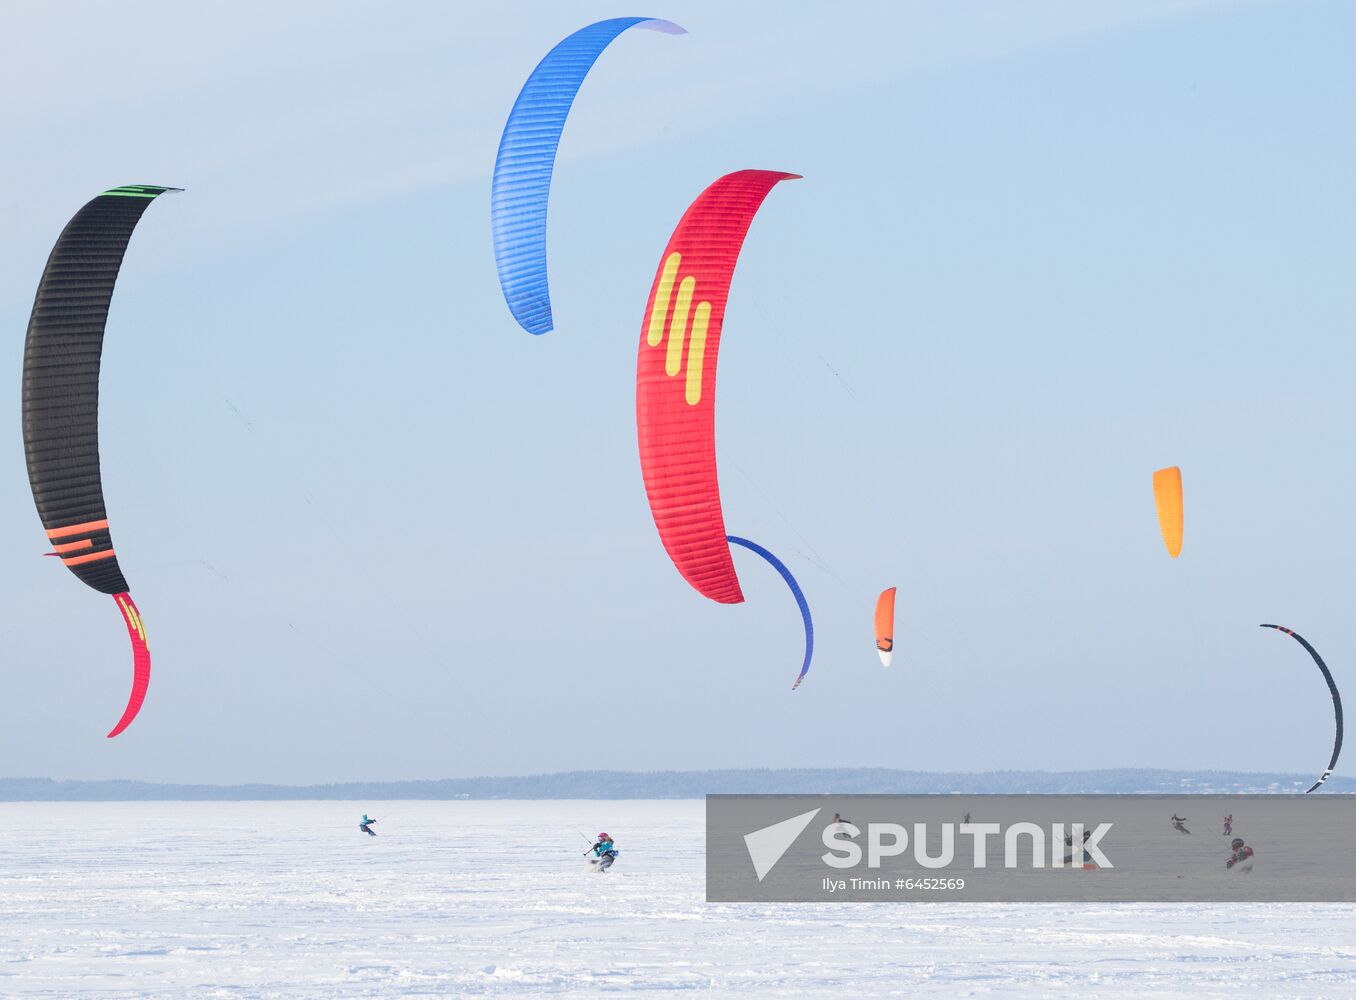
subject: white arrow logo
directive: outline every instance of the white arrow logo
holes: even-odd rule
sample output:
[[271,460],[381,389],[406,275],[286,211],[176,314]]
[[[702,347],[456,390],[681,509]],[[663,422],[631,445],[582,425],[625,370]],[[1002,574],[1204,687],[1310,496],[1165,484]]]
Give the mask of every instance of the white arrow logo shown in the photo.
[[744,839],[759,882],[761,882],[821,810],[818,808],[745,835]]

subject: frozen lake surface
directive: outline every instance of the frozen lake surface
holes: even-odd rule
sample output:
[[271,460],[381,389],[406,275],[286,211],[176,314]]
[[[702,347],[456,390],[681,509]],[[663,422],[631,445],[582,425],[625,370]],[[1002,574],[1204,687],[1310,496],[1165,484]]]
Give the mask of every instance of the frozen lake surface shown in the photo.
[[[420,802],[17,803],[5,807],[8,838],[0,845],[0,995],[11,997],[240,997],[609,995],[634,992],[653,998],[736,993],[759,997],[968,996],[1179,996],[1356,997],[1356,905],[943,904],[713,905],[704,902],[704,814],[702,802]],[[611,874],[584,873],[585,839],[604,828],[623,851]],[[363,810],[379,818],[377,839],[363,836],[355,825]]]

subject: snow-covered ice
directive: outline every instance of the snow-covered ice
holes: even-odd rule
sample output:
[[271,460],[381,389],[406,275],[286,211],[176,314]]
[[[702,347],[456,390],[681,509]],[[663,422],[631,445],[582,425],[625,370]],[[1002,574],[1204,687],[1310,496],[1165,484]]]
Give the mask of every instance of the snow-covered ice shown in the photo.
[[[967,996],[1177,996],[1356,997],[1356,905],[1030,905],[917,903],[804,905],[714,905],[704,902],[704,814],[702,802],[420,802],[15,803],[4,806],[6,838],[0,845],[0,995],[23,997],[239,997],[612,995],[633,992],[656,998],[706,992],[764,997]],[[585,840],[605,828],[623,852],[611,874],[584,872]],[[379,819],[377,839],[360,834],[356,823],[364,810]]]

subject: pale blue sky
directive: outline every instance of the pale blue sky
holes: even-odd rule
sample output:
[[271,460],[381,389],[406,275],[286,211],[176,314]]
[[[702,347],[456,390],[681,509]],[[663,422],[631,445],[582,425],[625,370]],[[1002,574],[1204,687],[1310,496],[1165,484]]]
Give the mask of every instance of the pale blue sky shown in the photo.
[[[0,716],[0,774],[189,781],[388,779],[608,767],[880,766],[946,770],[1151,766],[1320,771],[1332,742],[1327,690],[1301,648],[1256,623],[1277,620],[1308,636],[1354,693],[1352,389],[1356,9],[1345,3],[1161,2],[1144,3],[894,3],[858,6],[696,3],[630,8],[581,3],[471,5],[241,4],[210,14],[158,2],[123,10],[11,5],[0,50],[1,127],[0,308],[11,377],[0,380],[0,468],[0,592],[7,689]],[[773,192],[751,231],[729,301],[720,371],[719,438],[727,526],[779,553],[799,576],[817,620],[817,659],[793,695],[801,638],[795,605],[770,568],[737,553],[747,605],[716,606],[690,591],[663,554],[646,505],[635,452],[633,378],[640,323],[657,258],[686,204],[717,175],[749,166],[804,174]],[[18,398],[23,333],[44,257],[70,214],[98,191],[125,182],[187,187],[151,207],[134,239],[114,303],[105,354],[102,420],[106,491],[119,555],[148,625],[155,666],[146,709],[126,735],[106,741],[130,688],[130,659],[116,609],[49,560],[24,473]],[[565,133],[553,188],[550,251],[557,332],[533,339],[514,325],[496,284],[488,221],[489,180],[500,130],[520,84],[550,45],[586,22],[622,14],[670,17],[690,35],[624,34],[586,80]],[[1168,463],[1184,467],[1187,530],[1182,559],[1167,560],[1154,521],[1149,474]],[[871,647],[871,601],[891,583],[900,590],[896,665],[883,671]]]

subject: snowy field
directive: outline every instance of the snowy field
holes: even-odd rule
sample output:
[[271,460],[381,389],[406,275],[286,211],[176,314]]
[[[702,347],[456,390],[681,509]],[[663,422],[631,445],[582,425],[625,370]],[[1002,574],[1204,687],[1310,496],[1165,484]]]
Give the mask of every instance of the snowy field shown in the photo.
[[[592,996],[634,992],[650,998],[735,993],[758,997],[1175,996],[1356,997],[1356,905],[1069,905],[947,904],[713,905],[705,904],[702,802],[552,802],[15,803],[5,805],[7,837],[0,845],[0,997]],[[612,833],[623,853],[611,874],[586,875],[582,855],[600,828]],[[367,838],[355,826],[363,810],[378,818],[379,838]]]

